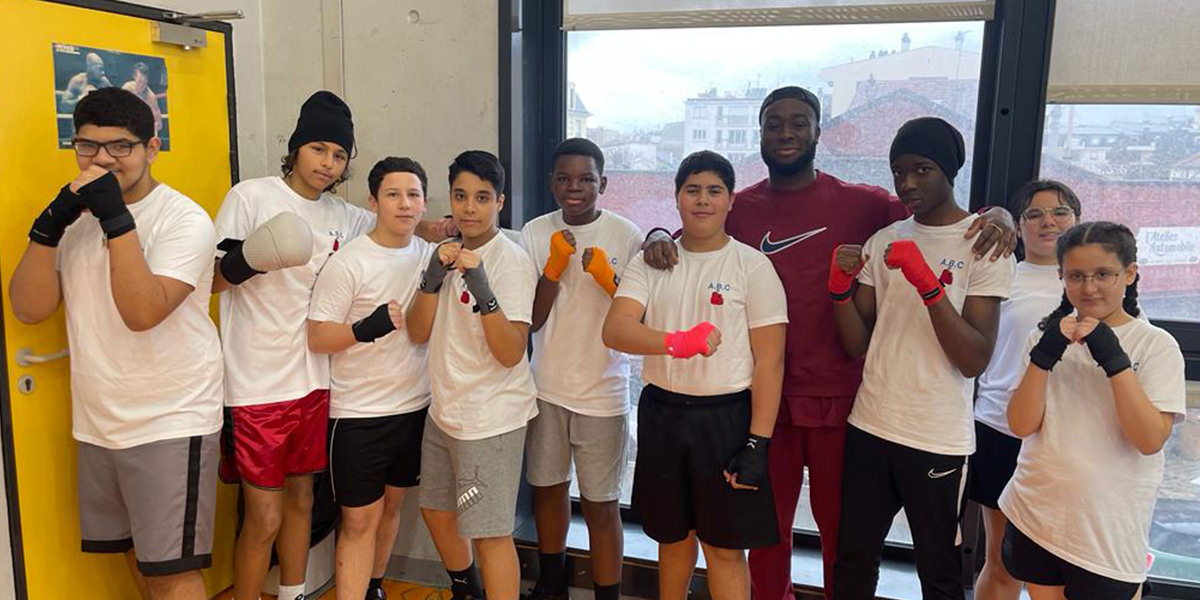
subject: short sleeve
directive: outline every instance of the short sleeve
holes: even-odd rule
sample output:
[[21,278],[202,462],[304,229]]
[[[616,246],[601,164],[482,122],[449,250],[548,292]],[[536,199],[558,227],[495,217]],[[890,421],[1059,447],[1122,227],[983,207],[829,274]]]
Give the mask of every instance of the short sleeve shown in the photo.
[[[206,272],[211,272],[216,252],[216,236],[213,224],[207,214],[197,206],[194,205],[169,222],[164,223],[161,229],[155,233],[153,244],[148,247],[146,253],[147,266],[154,275],[178,280],[195,288]],[[190,204],[191,200],[181,200]]]
[[373,230],[376,223],[376,215],[372,212],[347,202],[346,205],[349,212],[348,219],[348,226],[349,232],[346,241],[352,240]]
[[533,268],[532,263],[522,250],[516,248],[514,253],[505,259],[497,273],[488,273],[489,284],[501,308],[509,321],[532,323],[532,310],[537,281],[537,271]]
[[1176,422],[1181,421],[1185,413],[1186,399],[1186,391],[1184,359],[1178,344],[1172,336],[1164,331],[1155,328],[1143,356],[1132,356],[1139,383],[1153,405],[1160,411],[1176,415]]
[[983,296],[1005,298],[1009,297],[1016,267],[1015,259],[1010,256],[991,262],[987,257],[974,261],[970,278],[968,283],[967,296]]
[[747,275],[746,288],[746,308],[748,327],[752,329],[777,324],[784,324],[788,322],[786,297],[782,283],[770,261],[760,254],[761,259],[754,264]]
[[[630,237],[627,244],[626,255],[631,258],[626,262],[625,268],[633,264],[634,260],[641,251],[644,235],[636,225],[630,232]],[[622,272],[619,276],[624,276]]]
[[354,274],[344,258],[350,254],[336,253],[326,264],[318,276],[313,289],[309,307],[308,319],[315,321],[338,323],[346,323],[356,295],[357,282]]
[[228,192],[215,218],[215,229],[218,242],[227,239],[243,240],[252,232],[255,225],[251,220],[246,200],[236,187]]
[[628,263],[621,276],[621,280],[614,297],[617,298],[622,297],[629,298],[638,302],[644,307],[648,305],[649,287],[649,271],[650,267],[645,261],[640,250]]
[[539,248],[547,245],[549,240],[542,241],[537,239],[537,234],[535,222],[529,222],[522,229],[519,242],[521,246],[536,266],[544,263],[545,258],[539,256]]

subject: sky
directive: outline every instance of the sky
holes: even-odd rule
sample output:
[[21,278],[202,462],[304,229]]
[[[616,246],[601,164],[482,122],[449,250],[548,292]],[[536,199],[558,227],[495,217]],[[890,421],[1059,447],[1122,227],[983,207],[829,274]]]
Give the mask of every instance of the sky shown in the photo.
[[[663,124],[684,119],[684,101],[713,86],[723,95],[726,91],[740,92],[749,87],[775,88],[784,85],[800,85],[816,91],[829,88],[817,75],[825,67],[868,58],[873,50],[899,51],[902,35],[909,33],[912,48],[927,46],[955,47],[955,33],[965,31],[964,50],[981,53],[983,32],[982,22],[927,23],[830,25],[568,32],[568,77],[590,113],[589,127],[604,127],[628,132],[658,130]],[[1087,106],[1076,110],[1076,123],[1104,126],[1115,119],[1128,120],[1194,114],[1194,107],[1168,106]]]
[[899,51],[903,33],[909,33],[912,47],[932,46],[955,47],[955,32],[965,31],[964,50],[981,52],[983,29],[982,22],[955,22],[949,23],[838,25],[645,30],[568,32],[568,77],[592,115],[588,124],[622,130],[656,129],[666,122],[683,120],[684,100],[714,86],[721,92],[744,90],[747,86],[771,88],[795,83],[814,90],[829,87],[817,77],[823,67],[869,58],[873,50]]

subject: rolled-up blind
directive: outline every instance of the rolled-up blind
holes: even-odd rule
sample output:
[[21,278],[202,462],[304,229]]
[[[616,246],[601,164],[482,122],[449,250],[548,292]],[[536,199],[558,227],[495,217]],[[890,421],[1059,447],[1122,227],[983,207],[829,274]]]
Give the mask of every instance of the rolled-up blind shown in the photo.
[[902,22],[989,20],[993,17],[994,0],[637,0],[565,0],[563,26],[567,30],[585,30],[710,27]]
[[1047,100],[1055,103],[1154,104],[1200,104],[1200,0],[1057,0],[1053,34]]

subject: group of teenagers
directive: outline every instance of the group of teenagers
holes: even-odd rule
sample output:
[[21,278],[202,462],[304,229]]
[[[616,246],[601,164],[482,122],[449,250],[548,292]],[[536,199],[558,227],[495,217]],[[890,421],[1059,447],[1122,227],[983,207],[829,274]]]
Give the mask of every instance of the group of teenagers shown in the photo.
[[[143,598],[206,598],[199,570],[211,564],[217,478],[242,483],[244,514],[233,555],[235,600],[256,600],[276,550],[282,599],[303,599],[315,473],[327,470],[342,515],[337,536],[337,598],[379,600],[406,490],[420,485],[419,505],[457,599],[517,600],[521,573],[512,535],[521,474],[533,488],[539,559],[531,600],[566,599],[570,482],[577,477],[596,600],[618,599],[624,551],[619,500],[628,458],[630,355],[644,355],[632,503],[646,534],[659,544],[659,596],[684,599],[701,549],[714,599],[791,600],[792,522],[806,470],[822,548],[827,599],[873,599],[886,535],[901,508],[909,521],[923,598],[962,598],[960,513],[968,496],[984,506],[988,553],[975,598],[1011,600],[1025,587],[1034,599],[1133,599],[1146,575],[1150,516],[1163,471],[1163,446],[1184,411],[1184,360],[1174,339],[1139,313],[1135,238],[1123,224],[1081,221],[1082,201],[1063,183],[1037,180],[1021,188],[1006,207],[970,214],[955,202],[953,184],[967,153],[960,132],[938,117],[913,118],[897,131],[888,154],[896,191],[844,182],[815,167],[821,104],[810,91],[790,86],[771,91],[760,108],[761,152],[770,176],[735,193],[734,167],[714,151],[684,157],[673,182],[682,229],[648,231],[596,204],[606,188],[602,150],[585,139],[567,139],[554,150],[548,185],[560,209],[533,219],[513,238],[498,228],[506,172],[494,154],[464,151],[448,167],[450,219],[426,219],[427,172],[408,157],[381,159],[368,173],[368,211],[335,195],[355,150],[352,112],[336,94],[318,91],[303,104],[279,175],[233,185],[213,221],[200,206],[149,173],[159,148],[152,112],[137,96],[117,88],[94,90],[73,112],[78,174],[38,216],[10,286],[11,309],[25,323],[44,321],[65,304],[78,461],[80,524],[84,552],[125,552]],[[208,313],[210,293],[220,296],[219,334]],[[1024,260],[1010,257],[1019,238]]]

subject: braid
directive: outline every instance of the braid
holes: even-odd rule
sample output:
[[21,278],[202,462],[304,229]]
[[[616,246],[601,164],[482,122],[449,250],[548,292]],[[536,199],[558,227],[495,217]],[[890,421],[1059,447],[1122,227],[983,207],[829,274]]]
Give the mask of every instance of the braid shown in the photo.
[[1038,325],[1039,330],[1044,330],[1049,322],[1065,317],[1074,312],[1074,308],[1064,291],[1060,305],[1053,311],[1041,320]]
[[1138,291],[1137,287],[1140,279],[1140,274],[1136,274],[1133,283],[1126,287],[1125,294],[1123,301],[1123,307],[1126,313],[1135,318],[1139,316],[1141,311],[1137,301],[1138,295]]

